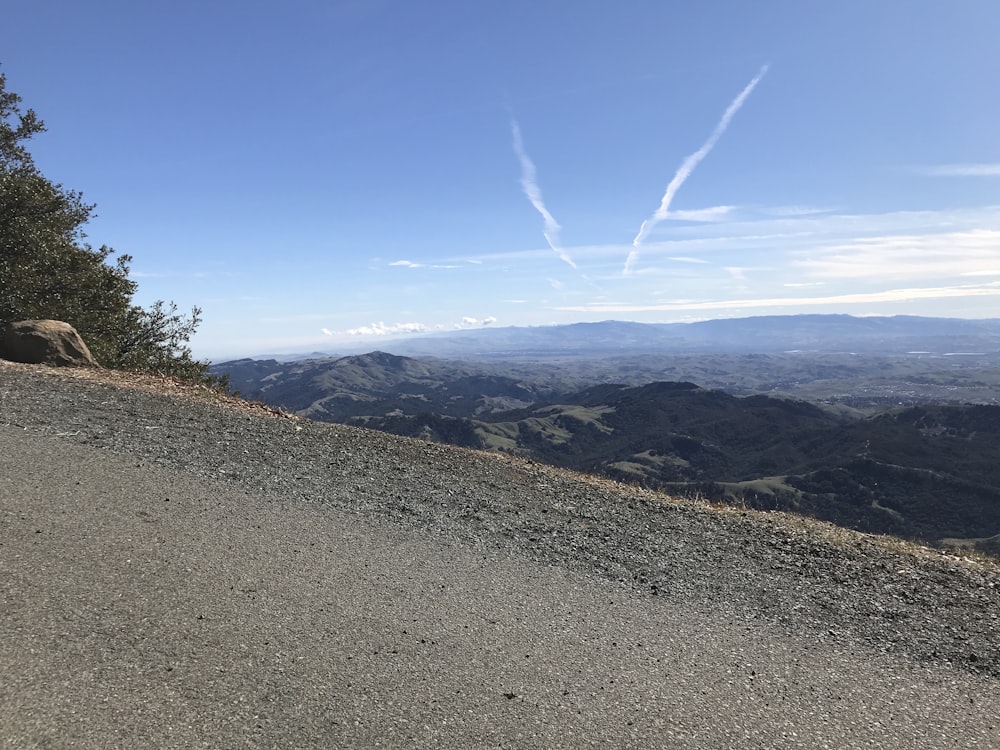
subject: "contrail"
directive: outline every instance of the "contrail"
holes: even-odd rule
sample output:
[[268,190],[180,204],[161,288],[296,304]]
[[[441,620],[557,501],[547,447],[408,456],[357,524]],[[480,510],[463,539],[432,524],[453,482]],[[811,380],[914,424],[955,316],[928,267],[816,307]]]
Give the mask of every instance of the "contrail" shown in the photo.
[[519,124],[512,119],[513,148],[520,162],[522,171],[521,184],[525,195],[542,217],[544,222],[543,234],[550,247],[560,259],[575,269],[576,265],[570,256],[559,246],[559,234],[560,226],[545,206],[541,193],[536,180],[536,167],[524,150]]
[[668,216],[669,208],[673,199],[677,192],[699,163],[709,154],[728,127],[731,121],[768,70],[769,66],[765,64],[750,82],[730,104],[706,142],[695,152],[686,157],[667,187],[659,207],[650,218],[643,222],[633,242],[633,247],[625,263],[623,273],[629,274],[638,258],[638,248],[655,226]]

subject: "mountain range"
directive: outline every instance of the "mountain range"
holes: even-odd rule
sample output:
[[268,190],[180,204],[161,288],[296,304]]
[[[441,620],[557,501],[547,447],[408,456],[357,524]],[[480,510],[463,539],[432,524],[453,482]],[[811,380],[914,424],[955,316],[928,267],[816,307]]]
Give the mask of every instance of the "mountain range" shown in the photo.
[[[921,352],[944,355],[996,351],[1000,348],[1000,319],[963,319],[910,316],[862,317],[847,315],[824,314],[818,315],[760,316],[681,323],[654,324],[617,321],[526,327],[487,327],[426,334],[386,340],[379,347],[400,355],[457,358],[548,358],[571,355],[591,358],[614,354],[719,353],[765,353],[790,351],[887,353],[898,354]],[[329,356],[317,351],[308,354],[259,356],[254,358],[296,359]],[[343,347],[341,354],[364,353],[369,347]]]
[[[463,446],[517,454],[562,467],[719,502],[802,513],[863,531],[991,549],[1000,541],[1000,389],[994,364],[1000,344],[999,322],[906,318],[875,319],[840,316],[796,316],[723,321],[687,330],[687,347],[695,346],[690,330],[701,331],[706,351],[672,355],[656,349],[651,341],[667,342],[675,328],[626,323],[584,324],[556,328],[483,331],[439,340],[474,342],[480,357],[459,361],[430,357],[412,358],[384,352],[286,362],[246,359],[215,365],[241,394],[313,419],[347,423]],[[675,377],[681,371],[701,374],[699,385]],[[486,345],[518,344],[504,356]],[[619,357],[606,356],[612,345],[620,347]],[[582,348],[588,338],[593,343],[590,356]],[[754,344],[747,340],[751,330],[758,331]]]

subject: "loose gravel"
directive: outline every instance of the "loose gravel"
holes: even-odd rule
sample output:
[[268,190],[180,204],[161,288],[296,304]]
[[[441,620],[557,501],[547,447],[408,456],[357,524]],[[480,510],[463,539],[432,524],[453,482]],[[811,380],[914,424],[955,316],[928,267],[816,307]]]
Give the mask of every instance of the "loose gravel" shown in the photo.
[[1000,570],[990,560],[959,557],[902,542],[852,532],[793,516],[711,507],[499,455],[466,450],[349,427],[312,422],[169,381],[108,373],[59,370],[0,362],[0,424],[134,458],[139,464],[168,467],[280,502],[333,507],[362,517],[409,526],[474,549],[509,552],[578,573],[595,574],[636,592],[791,634],[812,634],[837,647],[857,647],[973,673],[989,679],[1000,678]]

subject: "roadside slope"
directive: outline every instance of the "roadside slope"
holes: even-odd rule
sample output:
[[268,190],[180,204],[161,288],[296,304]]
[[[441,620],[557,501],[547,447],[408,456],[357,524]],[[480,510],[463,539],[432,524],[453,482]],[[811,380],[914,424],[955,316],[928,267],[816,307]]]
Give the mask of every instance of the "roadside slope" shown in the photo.
[[1000,609],[996,569],[780,516],[716,512],[520,462],[362,431],[283,418],[205,398],[157,394],[42,369],[2,365],[0,369],[0,565],[4,600],[0,673],[16,676],[0,687],[0,724],[6,746],[126,747],[145,737],[153,747],[183,747],[203,740],[220,747],[425,746],[728,746],[930,747],[991,745],[999,713],[996,614]]

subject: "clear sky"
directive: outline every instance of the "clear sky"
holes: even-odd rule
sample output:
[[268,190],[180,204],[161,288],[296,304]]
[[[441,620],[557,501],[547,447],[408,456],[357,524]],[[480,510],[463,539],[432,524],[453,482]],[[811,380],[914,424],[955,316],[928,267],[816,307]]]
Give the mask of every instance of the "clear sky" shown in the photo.
[[1000,317],[1000,7],[998,0],[688,1],[672,0],[239,0],[34,0],[5,7],[0,28],[0,62],[9,84],[50,128],[31,147],[44,173],[98,205],[88,240],[133,255],[141,304],[161,298],[204,308],[204,322],[193,344],[197,356],[216,358],[267,352],[326,350],[410,331],[620,319],[663,322],[752,315],[832,312]]

